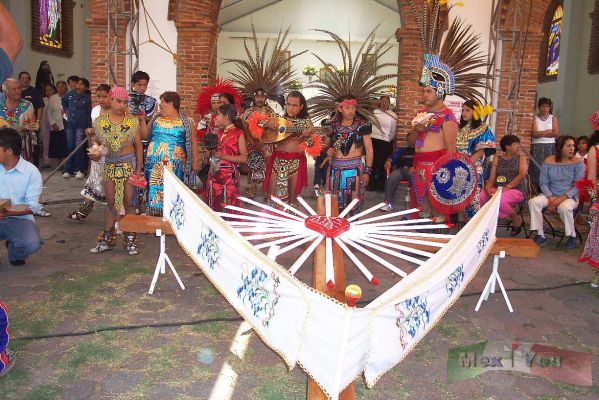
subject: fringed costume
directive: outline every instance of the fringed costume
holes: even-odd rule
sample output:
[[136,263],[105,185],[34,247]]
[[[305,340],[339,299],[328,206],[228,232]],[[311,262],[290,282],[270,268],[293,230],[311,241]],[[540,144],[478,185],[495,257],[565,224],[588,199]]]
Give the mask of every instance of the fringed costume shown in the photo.
[[[264,183],[266,174],[266,165],[273,153],[274,146],[261,144],[257,139],[248,134],[246,134],[248,154],[248,166],[250,170],[246,191],[246,196],[252,199],[255,198],[258,186]],[[267,104],[262,107],[257,107],[253,106],[247,109],[240,117],[246,124],[255,113],[261,114],[265,116],[269,119],[278,116]]]
[[[309,100],[312,116],[317,119],[329,118],[332,111],[337,111],[337,115],[329,122],[323,122],[323,126],[331,129],[330,144],[337,155],[330,159],[326,180],[326,189],[334,192],[337,196],[340,211],[346,207],[356,195],[360,200],[358,207],[351,210],[350,215],[358,212],[364,200],[364,189],[361,184],[364,173],[370,175],[372,170],[372,160],[366,159],[365,165],[361,157],[349,157],[352,146],[364,150],[363,139],[364,135],[371,135],[372,125],[381,126],[373,111],[378,105],[378,96],[389,87],[386,82],[397,77],[397,73],[386,74],[380,71],[385,68],[397,68],[397,64],[381,62],[381,58],[390,48],[389,39],[381,43],[375,43],[376,27],[368,36],[353,59],[349,44],[334,33],[326,30],[317,30],[328,35],[337,43],[343,62],[343,70],[338,70],[333,62],[328,62],[317,56],[324,66],[330,67],[330,71],[308,87],[317,88],[319,94]],[[341,116],[337,109],[346,103],[356,107],[355,118],[350,126],[341,126]],[[366,54],[370,55],[367,60],[362,56]],[[339,102],[341,98],[352,99]],[[338,156],[339,150],[344,157]]]
[[149,142],[146,157],[146,179],[148,182],[147,195],[148,193],[147,206],[147,215],[162,216],[163,200],[163,171],[164,167],[170,168],[179,179],[183,181],[184,179],[187,161],[192,156],[187,153],[186,144],[187,132],[181,118],[174,119],[161,116],[154,119],[149,129]]
[[[223,210],[224,205],[232,205],[239,206],[240,202],[237,197],[240,196],[239,185],[239,172],[237,163],[221,160],[219,169],[211,168],[209,173],[206,187],[203,194],[204,200],[213,210],[218,212]],[[219,135],[219,140],[218,151],[224,155],[239,155],[239,137],[244,134],[243,130],[237,128],[232,124],[223,130]]]
[[484,150],[484,156],[480,158],[474,163],[476,167],[478,176],[476,193],[471,204],[464,209],[465,214],[468,218],[472,218],[480,209],[481,205],[480,200],[480,192],[484,186],[484,181],[483,170],[486,157],[494,155],[496,151],[496,143],[494,134],[486,124],[482,123],[477,129],[471,129],[469,125],[464,126],[458,133],[457,138],[457,151],[467,155],[472,156],[477,150]]
[[363,148],[363,136],[371,133],[372,127],[371,123],[356,116],[352,125],[346,126],[342,126],[340,122],[336,120],[331,123],[332,133],[332,143],[338,143],[339,150],[343,153],[344,158],[333,157],[330,163],[327,178],[326,189],[337,195],[338,202],[340,210],[344,209],[355,196],[360,200],[359,204],[353,211],[359,211],[363,205],[364,199],[364,188],[361,182],[362,174],[366,171],[362,157],[349,158],[347,157],[353,145],[360,148]]
[[[286,152],[275,150],[266,167],[263,189],[265,193],[269,190],[270,179],[276,179],[276,184],[275,193],[271,194],[288,203],[289,199],[289,180],[293,175],[297,175],[296,190],[296,195],[299,196],[304,188],[308,186],[307,163],[307,158],[304,151],[294,152]],[[309,118],[297,118],[287,117],[286,120],[294,124],[293,126],[302,130],[302,132],[313,129],[313,125]],[[295,138],[297,135],[293,135],[288,138]]]
[[[443,29],[439,26],[441,22],[440,13],[442,0],[424,2],[421,13],[418,12],[412,0],[409,3],[418,23],[424,52],[423,67],[419,82],[421,86],[433,88],[436,92],[438,100],[443,100],[446,95],[456,95],[466,100],[483,98],[480,91],[485,88],[486,74],[471,72],[487,65],[484,55],[479,52],[480,45],[477,37],[472,31],[471,25],[465,24],[459,18],[455,18],[448,31],[442,44]],[[431,172],[432,164],[447,151],[443,150],[425,152],[417,152],[414,157],[413,198],[413,205],[422,205],[428,196],[432,177]],[[449,122],[458,124],[456,118],[447,107],[440,111],[420,110],[412,124],[425,124],[426,129],[418,133],[415,146],[417,150],[423,148],[426,137],[430,134],[442,134],[443,124]]]
[[[304,51],[288,56],[289,43],[287,39],[290,28],[280,32],[274,44],[273,55],[270,59],[265,58],[266,48],[270,41],[265,42],[261,52],[253,23],[251,45],[244,40],[245,49],[255,48],[253,55],[249,50],[246,51],[247,59],[226,59],[225,63],[235,64],[237,70],[231,74],[244,98],[253,98],[258,94],[275,99],[278,94],[288,91],[293,78],[293,72],[290,60],[306,52]],[[246,197],[255,198],[257,186],[264,182],[266,164],[273,151],[273,145],[258,146],[258,142],[251,135],[247,135],[248,165],[250,169],[250,174],[246,191]],[[254,113],[264,114],[269,118],[277,116],[276,112],[266,104],[262,107],[252,106],[241,115],[241,119],[247,123]],[[259,147],[264,148],[261,152]]]
[[[135,153],[121,154],[122,148],[134,144],[139,122],[137,116],[126,115],[121,123],[113,124],[109,118],[109,114],[97,118],[94,122],[94,129],[97,140],[108,149],[108,153],[105,157],[105,162],[104,166],[106,178],[115,183],[115,201],[113,213],[117,214],[123,207],[125,184],[135,171],[137,159]],[[102,231],[98,237],[98,245],[90,251],[94,253],[100,253],[111,249],[116,244],[116,228],[112,227]],[[130,255],[137,255],[136,234],[124,232],[124,244]]]

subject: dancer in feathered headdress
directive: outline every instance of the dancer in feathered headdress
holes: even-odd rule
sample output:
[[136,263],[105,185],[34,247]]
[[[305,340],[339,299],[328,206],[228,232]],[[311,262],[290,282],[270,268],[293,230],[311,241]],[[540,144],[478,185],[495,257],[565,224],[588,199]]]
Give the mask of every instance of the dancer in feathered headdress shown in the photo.
[[273,145],[263,145],[259,140],[260,133],[265,126],[267,121],[277,117],[276,113],[267,103],[267,99],[276,99],[281,95],[289,90],[293,75],[290,60],[306,51],[287,56],[290,43],[287,39],[290,27],[284,31],[280,31],[275,43],[271,59],[266,59],[266,52],[270,42],[268,38],[260,50],[254,26],[251,25],[254,51],[253,55],[244,38],[244,47],[247,57],[246,59],[226,59],[224,63],[232,63],[236,65],[236,72],[230,73],[244,98],[253,98],[253,104],[241,115],[241,119],[246,123],[254,134],[247,135],[248,153],[248,165],[250,169],[250,175],[246,192],[246,197],[255,198],[257,186],[264,181],[267,159],[273,154]]
[[214,133],[214,117],[217,113],[219,106],[223,104],[232,104],[237,108],[238,112],[242,101],[240,92],[233,86],[233,82],[229,80],[223,80],[217,77],[215,84],[202,89],[198,96],[196,106],[196,112],[203,117],[198,124],[197,132],[200,139],[207,133]]
[[[448,153],[456,153],[456,137],[459,129],[456,118],[443,102],[446,95],[456,95],[465,99],[482,99],[479,89],[485,88],[485,74],[472,72],[476,69],[487,65],[483,56],[479,51],[478,36],[473,33],[471,26],[455,18],[442,44],[441,39],[443,32],[440,28],[440,13],[444,0],[426,0],[423,5],[422,12],[418,13],[412,0],[408,0],[419,26],[424,53],[423,67],[419,83],[424,87],[422,100],[426,108],[420,110],[412,122],[412,131],[408,136],[408,142],[415,144],[416,150],[414,161],[413,203],[422,208],[425,213],[431,212],[429,197],[433,176],[433,163]],[[451,196],[447,193],[435,193],[435,207],[444,214],[455,207],[464,209],[460,202],[466,202],[473,194],[460,191],[460,196]],[[453,199],[444,199],[442,195],[447,195]],[[451,192],[455,192],[455,188],[451,187]]]
[[[376,75],[382,68],[396,66],[392,63],[379,63],[378,61],[391,47],[388,40],[377,46],[375,42],[376,27],[368,36],[353,59],[350,45],[333,32],[316,29],[331,36],[339,47],[343,61],[343,68],[338,68],[315,54],[327,70],[312,86],[321,92],[310,100],[312,116],[316,118],[328,117],[334,111],[334,116],[323,124],[331,129],[331,146],[327,151],[330,161],[327,176],[327,190],[337,194],[340,209],[345,208],[356,196],[361,200],[354,212],[358,211],[363,203],[365,187],[368,183],[372,171],[373,153],[370,135],[373,123],[378,126],[379,122],[374,115],[379,95],[390,86],[384,82],[397,76],[397,74]],[[361,162],[364,151],[366,155],[366,163]],[[362,58],[366,54],[371,56],[367,58]]]

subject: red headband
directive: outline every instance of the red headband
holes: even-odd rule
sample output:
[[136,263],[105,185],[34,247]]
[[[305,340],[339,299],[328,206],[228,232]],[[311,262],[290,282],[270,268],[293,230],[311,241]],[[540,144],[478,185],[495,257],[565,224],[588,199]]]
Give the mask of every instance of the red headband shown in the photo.
[[347,99],[337,104],[342,107],[348,105],[349,105],[357,106],[357,100],[355,99]]

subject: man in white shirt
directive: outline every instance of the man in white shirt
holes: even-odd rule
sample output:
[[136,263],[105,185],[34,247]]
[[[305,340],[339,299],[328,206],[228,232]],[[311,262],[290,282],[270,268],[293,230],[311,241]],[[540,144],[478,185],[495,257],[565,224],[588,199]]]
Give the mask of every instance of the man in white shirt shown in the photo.
[[[0,199],[10,200],[12,209],[0,209],[0,241],[6,241],[8,249],[8,257],[11,264],[16,266],[25,264],[26,258],[39,250],[43,244],[32,214],[39,211],[41,207],[39,199],[42,189],[42,179],[39,170],[32,164],[21,157],[22,143],[21,137],[13,128],[0,128]],[[25,205],[26,207],[19,208],[15,205]]]
[[389,96],[381,96],[379,106],[374,112],[375,116],[379,121],[380,129],[373,124],[371,136],[374,154],[372,177],[366,190],[373,191],[383,192],[385,190],[386,174],[384,167],[385,162],[393,152],[396,134],[397,122],[397,115],[390,108],[390,100]]

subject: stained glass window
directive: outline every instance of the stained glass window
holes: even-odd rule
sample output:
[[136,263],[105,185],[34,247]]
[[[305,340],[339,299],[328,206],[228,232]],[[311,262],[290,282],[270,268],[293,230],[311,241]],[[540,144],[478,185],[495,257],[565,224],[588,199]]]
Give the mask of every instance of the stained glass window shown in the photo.
[[547,47],[547,57],[545,71],[546,76],[557,76],[559,67],[559,55],[563,14],[563,8],[559,4],[556,8],[550,24]]
[[62,0],[39,0],[39,30],[38,34],[39,44],[53,48],[62,49],[63,47],[62,20]]

